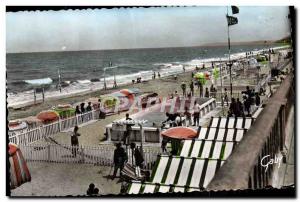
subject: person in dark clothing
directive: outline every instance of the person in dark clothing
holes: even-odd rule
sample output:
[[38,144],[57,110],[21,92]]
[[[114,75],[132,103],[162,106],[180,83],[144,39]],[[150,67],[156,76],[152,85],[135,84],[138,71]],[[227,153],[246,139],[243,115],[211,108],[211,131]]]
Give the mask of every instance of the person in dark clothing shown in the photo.
[[158,73],[158,78],[162,77],[161,76],[159,72]]
[[[123,142],[124,144],[128,144],[129,142],[128,141],[128,137],[129,137],[132,125],[133,124],[126,124],[126,131],[124,133]],[[131,118],[130,118],[128,113],[126,113],[126,120],[125,118],[126,121],[131,120],[133,119]]]
[[137,150],[135,143],[131,143],[130,147],[131,147],[135,160],[135,165],[140,168],[144,167],[143,166],[144,158],[142,154],[138,148]]
[[75,115],[80,115],[81,113],[81,112],[78,105],[77,104],[75,111]]
[[197,126],[195,125],[199,126],[200,111],[200,106],[197,102],[196,100],[194,103],[194,109],[193,107],[194,111],[194,115],[193,113],[194,119],[194,121],[193,126]]
[[209,98],[209,92],[207,87],[205,90],[205,96],[203,97]]
[[186,98],[186,83],[184,82],[182,82],[181,86],[184,98],[185,96]]
[[88,106],[86,108],[86,112],[92,111],[92,109],[91,102],[88,102]]
[[85,108],[84,107],[85,103],[82,103],[80,104],[81,110],[82,115],[84,112],[85,114]]
[[224,90],[225,90],[224,95],[224,101],[226,102],[227,106],[229,105],[228,100],[228,95],[226,87]]
[[260,104],[260,97],[258,93],[255,93],[255,100],[256,106],[259,106]]
[[163,124],[169,121],[171,121],[171,122],[170,126],[173,127],[175,127],[177,125],[175,124],[176,118],[180,115],[176,113],[172,114],[171,114],[167,112],[166,112],[167,119],[161,123]]
[[128,158],[127,154],[124,149],[125,148],[121,147],[121,143],[117,143],[116,145],[116,149],[114,151],[114,172],[112,178],[113,179],[115,178],[117,173],[118,169],[120,169],[120,175],[121,177],[121,172],[124,167],[124,164],[127,162]]
[[230,108],[229,106],[229,111],[231,115],[235,115],[235,117],[237,113],[238,115],[237,110],[237,104],[234,98],[232,98],[231,101]]
[[162,151],[162,153],[167,152],[167,147],[166,149],[168,141],[166,138],[163,138],[161,145]]
[[236,101],[237,105],[237,107],[238,111],[237,109],[238,114],[235,116],[242,117],[244,116],[244,111],[242,102],[238,99],[240,98],[237,98],[237,103]]
[[191,96],[194,96],[194,85],[193,81],[191,81],[190,86]]
[[81,117],[83,123],[84,118],[85,108],[84,107],[85,103],[81,103],[80,105],[81,111]]
[[96,188],[95,187],[93,195],[97,196],[99,194],[99,190],[100,189]]
[[248,115],[247,113],[248,117],[250,114],[251,102],[251,98],[249,97],[247,97],[244,102],[245,110],[246,112],[247,110]]
[[71,137],[72,153],[73,157],[76,157],[77,152],[79,144],[78,137],[79,136],[81,135],[78,133],[78,128],[79,130],[78,126],[75,126],[74,129],[73,133]]
[[88,196],[92,196],[94,194],[95,190],[95,186],[92,182],[89,186],[88,191],[87,189],[87,194]]

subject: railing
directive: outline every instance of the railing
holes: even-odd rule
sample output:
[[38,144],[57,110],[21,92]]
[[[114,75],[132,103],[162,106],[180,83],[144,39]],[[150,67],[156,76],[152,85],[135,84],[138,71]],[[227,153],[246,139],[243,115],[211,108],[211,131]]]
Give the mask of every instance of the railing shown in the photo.
[[[27,162],[37,162],[60,163],[76,163],[80,164],[84,163],[105,166],[113,166],[113,157],[115,148],[111,145],[103,145],[95,147],[93,146],[79,146],[77,147],[69,145],[49,144],[32,144],[30,145],[20,145],[22,153]],[[160,154],[160,147],[143,147],[144,161],[144,168],[150,170],[152,169],[157,158],[157,155]],[[135,159],[132,154],[132,150],[128,147],[126,149],[129,163],[135,165]],[[72,155],[76,152],[76,156]]]
[[283,151],[286,136],[285,131],[287,120],[291,106],[295,104],[294,85],[294,80],[293,75],[288,75],[279,88],[266,104],[264,109],[257,118],[255,122],[248,131],[244,138],[236,148],[225,164],[221,167],[208,187],[207,190],[232,190],[252,188],[259,189],[271,184],[271,180],[272,172],[277,164],[269,164],[267,171],[265,173],[265,167],[260,164],[263,157],[270,155],[262,164],[266,164],[270,159],[274,159],[278,152]]
[[97,120],[99,116],[99,110],[94,110],[89,112],[64,119],[60,119],[57,121],[53,123],[45,125],[17,134],[9,134],[9,141],[18,145],[21,145],[33,143],[42,139],[53,135],[59,132],[67,130],[72,128],[76,125],[80,125],[81,124],[86,123],[92,120]]

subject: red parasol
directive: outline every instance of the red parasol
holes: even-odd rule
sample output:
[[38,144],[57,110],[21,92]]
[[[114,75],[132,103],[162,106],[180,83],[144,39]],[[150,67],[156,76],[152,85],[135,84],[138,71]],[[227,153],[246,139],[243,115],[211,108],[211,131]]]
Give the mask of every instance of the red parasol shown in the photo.
[[175,139],[192,139],[196,137],[197,135],[197,131],[194,129],[186,127],[175,127],[168,129],[162,132],[161,134],[164,136]]
[[38,114],[37,117],[39,119],[44,123],[47,123],[57,121],[59,119],[59,115],[56,111],[52,110],[46,110],[48,111],[43,111]]
[[31,176],[25,160],[20,149],[15,144],[11,143],[9,143],[9,152],[10,172],[10,188],[13,189],[14,189],[20,186],[22,184],[31,181]]
[[130,103],[133,103],[135,97],[133,93],[133,92],[127,89],[123,89],[119,91],[119,92],[123,94],[128,98]]

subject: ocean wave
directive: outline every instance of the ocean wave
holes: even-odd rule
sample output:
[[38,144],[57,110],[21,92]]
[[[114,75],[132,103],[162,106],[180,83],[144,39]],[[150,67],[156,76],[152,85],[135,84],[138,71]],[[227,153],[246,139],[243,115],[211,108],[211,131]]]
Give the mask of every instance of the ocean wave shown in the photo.
[[50,84],[54,81],[52,79],[48,77],[48,78],[35,79],[29,80],[24,80],[25,83],[32,85],[41,85]]

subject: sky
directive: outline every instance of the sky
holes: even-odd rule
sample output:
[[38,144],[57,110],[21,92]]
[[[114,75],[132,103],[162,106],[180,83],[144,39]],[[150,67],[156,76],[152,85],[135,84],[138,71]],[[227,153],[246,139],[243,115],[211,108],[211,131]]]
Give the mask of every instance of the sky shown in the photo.
[[[226,18],[227,6],[200,6],[196,7],[174,7],[140,8],[100,9],[48,11],[22,12],[6,13],[6,53],[21,52],[73,51],[84,50],[121,49],[198,46],[215,43],[227,42],[227,25]],[[238,42],[268,40],[277,40],[290,35],[290,26],[288,17],[288,7],[282,7],[270,6],[248,7],[244,6],[239,8],[239,14],[234,15],[239,21],[237,25],[230,26],[230,37],[232,42]],[[229,13],[231,16],[231,9],[229,6]]]

